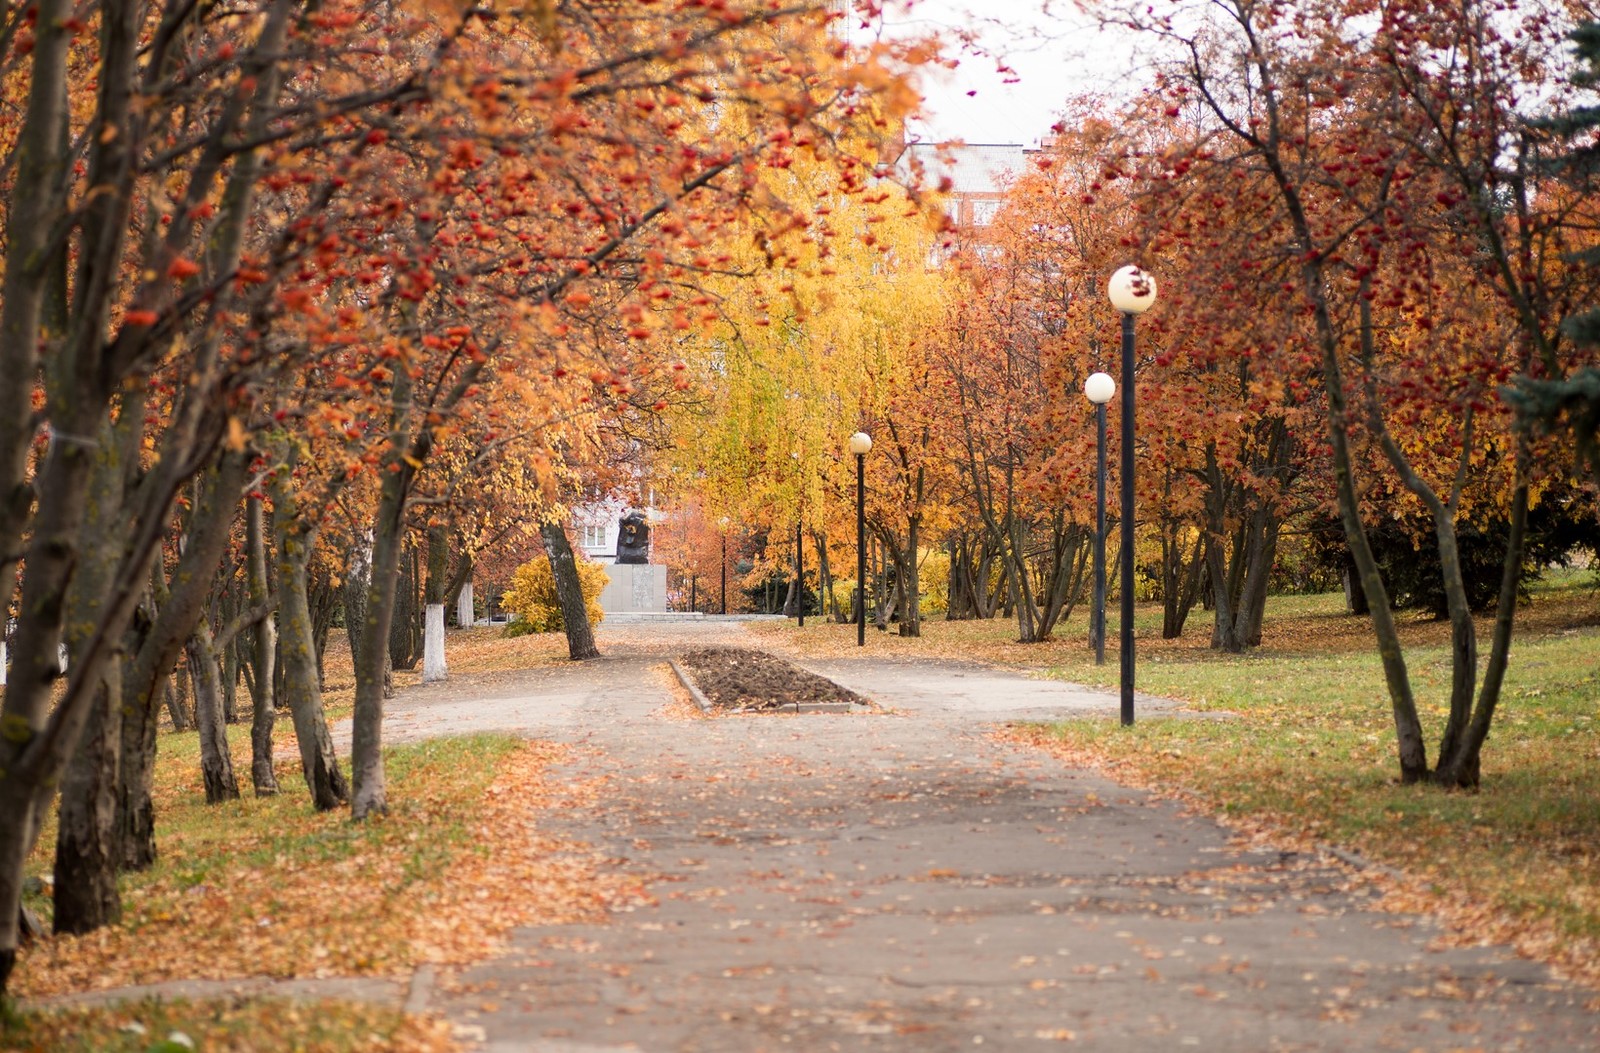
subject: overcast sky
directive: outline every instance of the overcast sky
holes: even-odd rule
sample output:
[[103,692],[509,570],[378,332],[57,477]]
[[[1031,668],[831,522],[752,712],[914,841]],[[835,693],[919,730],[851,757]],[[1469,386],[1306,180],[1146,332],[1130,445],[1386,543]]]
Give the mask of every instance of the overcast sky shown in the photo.
[[1136,78],[1132,37],[1114,30],[1102,31],[1065,1],[1053,0],[1048,13],[1043,10],[1045,0],[915,0],[909,16],[900,5],[885,17],[891,32],[976,27],[985,46],[994,50],[1016,71],[1015,84],[995,72],[995,58],[963,55],[956,71],[928,70],[923,78],[927,117],[913,124],[912,131],[926,141],[962,139],[970,143],[1019,143],[1032,146],[1051,129],[1064,98],[1083,93],[1116,94],[1129,91]]

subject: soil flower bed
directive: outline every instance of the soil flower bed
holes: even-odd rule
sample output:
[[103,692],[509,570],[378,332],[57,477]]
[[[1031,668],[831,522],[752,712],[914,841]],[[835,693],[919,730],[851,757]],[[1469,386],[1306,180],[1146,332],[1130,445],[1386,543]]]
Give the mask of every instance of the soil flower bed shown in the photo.
[[680,657],[680,665],[688,672],[707,699],[718,709],[751,711],[774,710],[805,704],[842,703],[866,706],[872,704],[865,697],[768,653],[740,648],[710,648],[686,653]]

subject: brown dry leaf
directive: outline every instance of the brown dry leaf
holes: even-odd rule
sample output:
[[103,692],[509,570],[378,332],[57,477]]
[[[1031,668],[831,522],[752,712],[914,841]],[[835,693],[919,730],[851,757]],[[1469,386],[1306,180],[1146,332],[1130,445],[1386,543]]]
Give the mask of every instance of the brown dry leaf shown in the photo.
[[[581,846],[540,833],[540,818],[551,809],[580,807],[596,799],[593,783],[575,785],[550,778],[550,767],[570,753],[563,747],[530,741],[507,754],[474,817],[476,850],[461,851],[440,873],[420,878],[403,873],[404,853],[375,851],[288,868],[247,863],[248,851],[214,869],[212,882],[186,889],[152,887],[128,898],[123,923],[80,937],[50,938],[24,952],[13,981],[19,995],[34,997],[186,978],[219,979],[244,976],[307,977],[405,974],[421,962],[458,963],[487,957],[501,949],[505,935],[512,927],[593,920],[615,907],[647,898],[639,881],[603,871],[598,858]],[[411,792],[420,821],[415,836],[426,837],[426,821],[446,805],[428,800],[425,785]],[[305,816],[307,826],[327,828],[350,821],[343,813]]]

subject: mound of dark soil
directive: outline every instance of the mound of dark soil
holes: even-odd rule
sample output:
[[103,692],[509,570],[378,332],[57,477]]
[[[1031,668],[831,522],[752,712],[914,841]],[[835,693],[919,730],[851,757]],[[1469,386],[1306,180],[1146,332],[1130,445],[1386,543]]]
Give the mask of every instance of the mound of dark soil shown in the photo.
[[717,708],[751,710],[774,709],[814,703],[849,703],[871,705],[869,700],[824,678],[765,652],[735,648],[711,648],[685,653],[679,661],[708,700]]

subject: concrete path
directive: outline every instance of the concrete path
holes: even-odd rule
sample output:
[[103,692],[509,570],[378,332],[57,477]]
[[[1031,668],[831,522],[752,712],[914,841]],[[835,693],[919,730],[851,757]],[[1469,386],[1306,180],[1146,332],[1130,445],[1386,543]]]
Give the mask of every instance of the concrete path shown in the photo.
[[1600,1050],[1600,1017],[1584,1007],[1594,992],[1569,987],[1499,948],[1430,952],[1430,922],[1371,911],[1349,870],[1335,860],[1236,847],[1214,822],[989,737],[996,721],[1072,712],[1116,713],[1115,697],[958,663],[840,660],[807,664],[891,708],[887,715],[758,716],[684,722],[653,713],[669,697],[659,657],[682,646],[755,643],[733,624],[601,628],[606,660],[516,678],[477,695],[448,684],[406,692],[392,708],[391,737],[499,727],[584,745],[569,774],[609,781],[596,811],[551,817],[564,833],[598,846],[620,867],[651,877],[658,904],[618,914],[606,925],[520,930],[508,956],[413,983],[410,1006],[442,1012],[489,1051],[596,1051],[941,1050],[1571,1050]]
[[[963,663],[864,658],[805,663],[884,705],[885,713],[671,719],[658,711],[673,696],[663,658],[708,643],[761,646],[742,625],[708,619],[698,623],[602,626],[600,661],[412,688],[392,702],[385,734],[392,740],[497,728],[579,745],[567,774],[608,783],[596,810],[551,815],[556,831],[599,848],[617,866],[649,879],[657,903],[616,914],[605,924],[518,930],[507,955],[460,970],[422,969],[407,983],[241,981],[223,986],[240,993],[364,998],[447,1015],[460,1036],[493,1053],[756,1053],[760,1051],[1155,1050],[1291,1051],[1600,1051],[1600,1015],[1586,1006],[1596,997],[1497,947],[1435,952],[1430,920],[1374,911],[1357,875],[1337,860],[1236,845],[1217,823],[991,736],[999,722],[1074,713],[1117,714],[1116,696]],[[212,986],[164,985],[91,997],[205,995]],[[1175,707],[1158,699],[1139,699],[1142,714]]]

